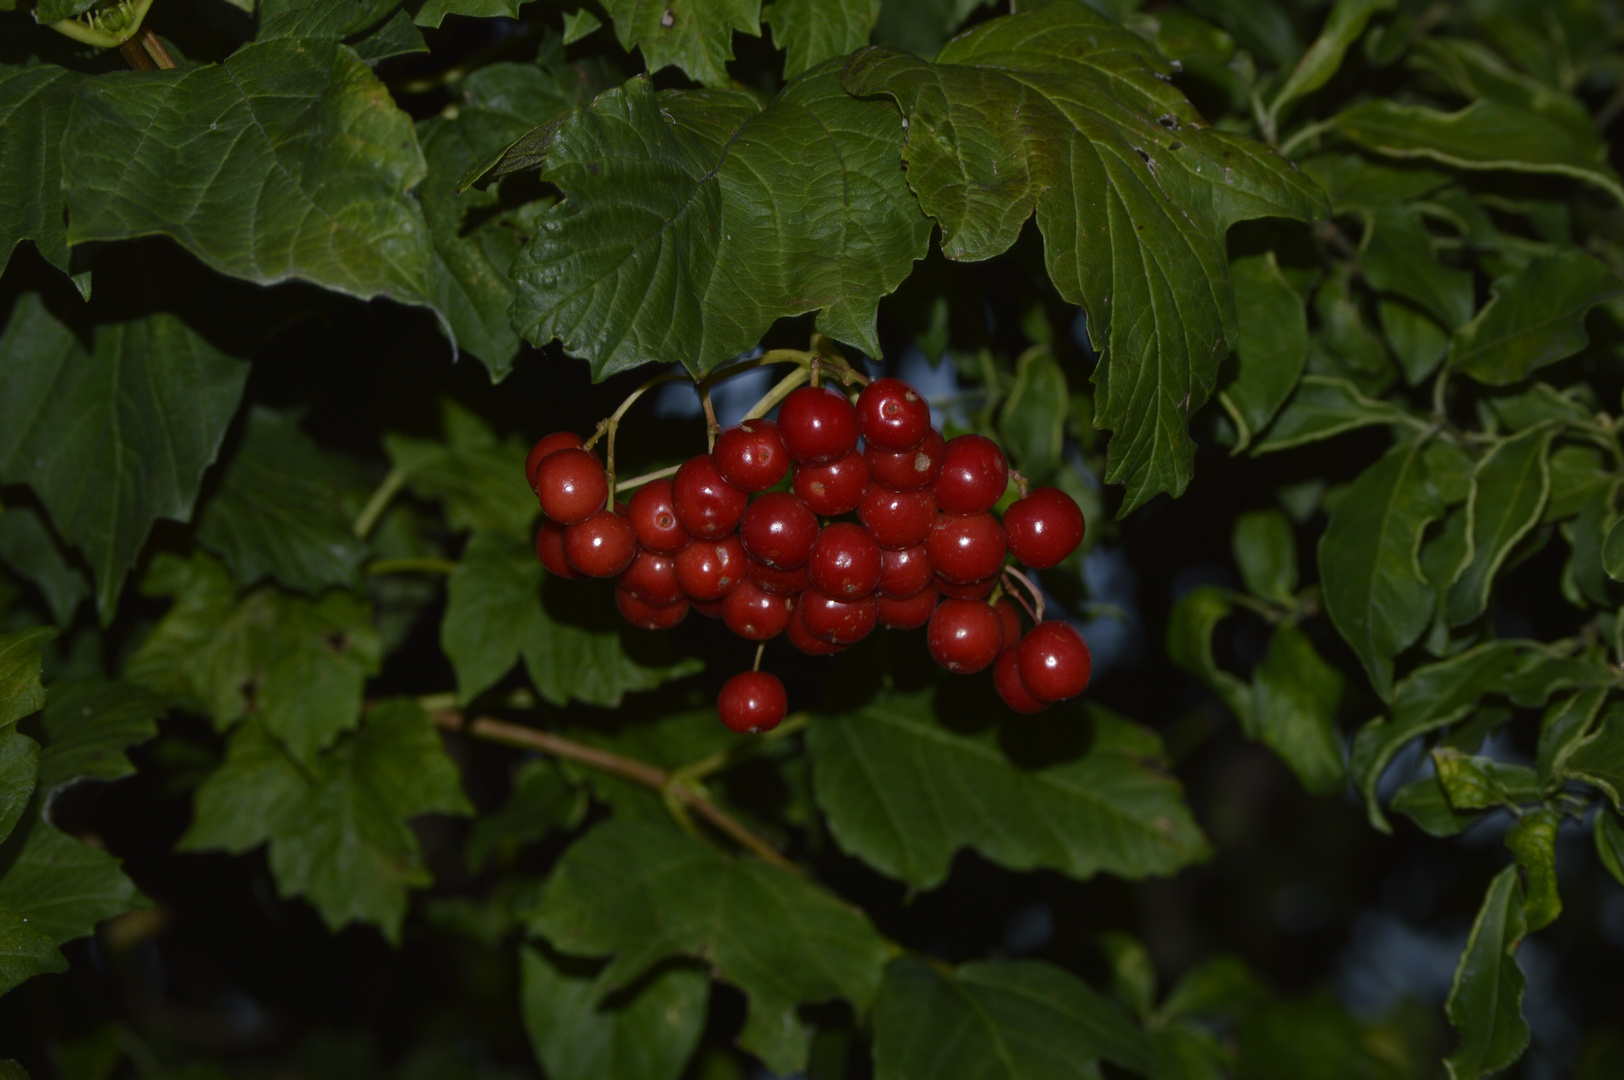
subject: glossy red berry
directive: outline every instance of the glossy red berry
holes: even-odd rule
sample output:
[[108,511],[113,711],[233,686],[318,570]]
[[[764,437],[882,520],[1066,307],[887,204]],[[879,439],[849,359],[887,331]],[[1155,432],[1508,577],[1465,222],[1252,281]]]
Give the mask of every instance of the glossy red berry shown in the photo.
[[691,458],[680,467],[672,480],[672,500],[678,522],[689,535],[697,538],[716,539],[736,530],[749,502],[747,493],[727,483],[721,476],[712,455],[702,454]]
[[877,620],[876,597],[871,594],[850,602],[843,601],[826,596],[814,590],[809,590],[802,595],[798,609],[807,630],[815,636],[842,645],[852,645],[873,630]]
[[859,519],[881,547],[887,549],[905,548],[922,542],[930,533],[937,517],[937,507],[929,487],[906,492],[897,492],[876,485],[870,487],[857,509]]
[[540,505],[547,516],[565,526],[582,522],[606,507],[608,496],[607,476],[601,462],[591,452],[581,449],[562,449],[549,454],[537,465],[536,480]]
[[989,510],[1002,496],[1008,484],[1008,466],[1003,452],[992,440],[977,434],[969,434],[956,437],[946,443],[942,471],[933,486],[939,508],[947,514],[974,514]]
[[[685,594],[697,604],[719,601],[744,580],[746,555],[737,535],[732,534],[718,540],[695,540],[675,557],[677,579]],[[701,608],[702,613],[712,613]]]
[[569,564],[564,551],[564,537],[565,527],[549,519],[544,519],[539,527],[536,538],[536,549],[539,560],[547,571],[560,578],[573,579],[581,577]]
[[795,602],[794,597],[774,596],[760,589],[748,577],[722,599],[723,621],[737,635],[753,641],[765,641],[786,630]]
[[1007,596],[997,601],[993,606],[999,616],[1003,632],[1003,651],[1007,652],[1012,650],[1019,644],[1022,634],[1022,626],[1019,609]]
[[1056,620],[1045,620],[1027,633],[1018,648],[1019,673],[1021,682],[1036,700],[1051,702],[1077,696],[1087,687],[1091,673],[1091,654],[1079,632],[1069,624]]
[[804,565],[810,554],[818,533],[816,514],[794,495],[786,492],[768,492],[753,500],[745,511],[740,524],[740,537],[745,549],[752,559],[774,569],[787,570]]
[[913,596],[927,588],[935,578],[934,568],[930,565],[923,543],[904,548],[883,551],[881,577],[876,590],[881,596],[894,599],[901,599]]
[[955,673],[966,674],[982,670],[995,661],[1002,647],[1002,627],[998,616],[991,606],[982,601],[945,599],[936,608],[930,620],[927,632],[927,644],[931,655],[942,666]]
[[802,387],[790,393],[779,407],[777,422],[781,436],[792,458],[798,463],[818,465],[828,463],[852,451],[856,445],[859,431],[856,413],[850,402],[842,395],[828,388]]
[[940,514],[925,544],[928,558],[940,577],[952,583],[965,584],[982,580],[999,572],[1003,565],[1006,550],[1003,529],[991,513],[982,512],[973,515]]
[[931,618],[941,596],[935,589],[925,589],[912,596],[900,600],[880,595],[877,600],[877,618],[881,625],[893,629],[914,629],[924,625]]
[[807,563],[807,569],[812,586],[825,595],[840,600],[851,601],[872,593],[878,584],[882,567],[882,551],[871,535],[862,526],[847,522],[836,522],[820,530]]
[[904,451],[884,451],[872,446],[865,447],[864,457],[874,483],[898,491],[912,490],[932,484],[941,475],[945,451],[945,444],[939,432],[932,428],[918,447]]
[[779,569],[770,567],[751,558],[746,558],[746,577],[762,591],[774,596],[793,597],[810,588],[810,578],[804,565],[789,569]]
[[526,476],[534,492],[538,488],[536,476],[537,469],[541,460],[555,451],[563,449],[580,449],[585,444],[581,437],[572,432],[557,432],[548,435],[536,442],[527,455],[526,466]]
[[832,642],[816,636],[807,628],[803,615],[805,605],[797,605],[786,629],[786,637],[799,651],[811,655],[830,655],[844,650],[848,646]]
[[697,600],[690,600],[693,610],[707,618],[720,619],[723,613],[724,600],[705,601]]
[[868,471],[862,455],[855,450],[833,461],[822,465],[797,465],[794,470],[793,487],[795,493],[815,514],[831,517],[850,512],[860,505],[869,487]]
[[646,603],[658,606],[669,605],[684,599],[684,594],[676,575],[674,557],[648,551],[640,551],[626,570],[621,573],[619,581],[621,587]]
[[767,419],[751,419],[727,429],[717,437],[712,453],[719,473],[727,483],[750,494],[773,488],[786,474],[792,461],[775,423]]
[[1053,487],[1037,487],[1008,507],[1002,520],[1010,550],[1021,563],[1036,569],[1052,567],[1062,561],[1077,548],[1084,536],[1085,522],[1081,509],[1069,495]]
[[999,576],[995,575],[976,581],[965,583],[950,582],[937,575],[933,581],[934,587],[945,597],[966,600],[985,600],[996,588]]
[[906,451],[918,446],[931,428],[929,405],[906,383],[896,378],[883,378],[872,381],[860,394],[856,407],[862,436],[867,444],[888,451]]
[[723,722],[730,730],[740,733],[761,733],[776,727],[784,718],[787,708],[787,695],[781,680],[772,674],[758,671],[745,671],[732,676],[723,686],[718,698],[718,712]]
[[624,515],[605,509],[598,512],[584,522],[568,526],[564,529],[564,553],[570,565],[584,575],[601,578],[617,576],[629,566],[637,554],[636,530]]
[[616,606],[628,623],[646,630],[659,630],[668,629],[680,623],[688,612],[690,605],[686,599],[667,605],[652,605],[641,599],[624,587],[616,587]]
[[994,663],[994,685],[998,693],[1009,708],[1018,713],[1034,714],[1047,708],[1049,703],[1036,699],[1026,688],[1019,675],[1018,648],[1007,645]]
[[628,515],[636,530],[640,546],[647,550],[667,555],[675,555],[688,545],[690,538],[676,517],[672,496],[672,484],[670,478],[662,478],[643,485],[634,491],[628,503]]

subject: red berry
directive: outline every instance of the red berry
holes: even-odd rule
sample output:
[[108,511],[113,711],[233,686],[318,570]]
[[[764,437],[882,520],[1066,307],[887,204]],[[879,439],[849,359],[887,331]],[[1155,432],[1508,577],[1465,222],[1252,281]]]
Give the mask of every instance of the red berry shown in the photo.
[[636,596],[624,587],[616,587],[616,604],[623,617],[634,626],[650,630],[668,629],[680,623],[689,610],[690,604],[684,599],[668,605],[652,605]]
[[807,627],[803,615],[805,605],[797,605],[786,629],[786,635],[789,640],[799,651],[811,655],[829,655],[843,651],[848,646],[835,643],[813,635]]
[[893,491],[877,486],[871,486],[857,509],[858,516],[880,547],[887,549],[905,548],[923,541],[930,533],[937,516],[936,503],[929,488],[905,492]]
[[816,514],[831,517],[850,512],[861,503],[869,486],[869,478],[866,465],[860,452],[852,451],[834,461],[820,465],[797,465],[794,470],[793,487],[796,495]]
[[812,587],[827,596],[846,601],[856,600],[874,591],[881,577],[882,555],[880,547],[862,526],[846,522],[835,522],[819,532],[806,565]]
[[535,473],[540,504],[547,516],[565,526],[582,522],[606,507],[608,496],[607,476],[602,464],[593,453],[582,449],[562,449],[550,453],[540,461]]
[[1043,569],[1057,565],[1075,550],[1084,536],[1085,524],[1082,512],[1074,500],[1064,492],[1052,487],[1038,487],[1008,507],[1003,517],[1003,524],[1010,549],[1020,562],[1032,568]]
[[787,709],[787,695],[781,680],[772,674],[758,671],[745,671],[732,676],[723,686],[718,698],[718,711],[723,722],[730,730],[740,733],[758,733],[770,730],[782,721]]
[[746,577],[762,591],[774,596],[793,597],[810,588],[810,578],[804,565],[786,570],[770,567],[751,558],[746,558]]
[[824,464],[851,452],[855,448],[859,432],[856,413],[850,402],[842,395],[827,388],[802,387],[789,394],[780,406],[777,421],[781,436],[792,458],[800,464]]
[[620,586],[645,603],[657,606],[673,604],[685,598],[676,574],[674,557],[648,551],[640,551],[619,579]]
[[740,525],[740,536],[745,549],[754,560],[774,569],[786,570],[804,565],[819,534],[816,515],[797,497],[787,492],[768,492],[752,501],[743,516]]
[[1018,647],[1019,679],[1035,699],[1046,702],[1056,701],[1076,696],[1086,688],[1091,674],[1091,653],[1077,630],[1067,623],[1056,620],[1045,620],[1027,633]]
[[750,419],[723,431],[717,438],[712,451],[720,475],[728,484],[750,493],[762,492],[778,483],[787,473],[792,460],[775,423],[767,419]]
[[927,644],[932,657],[942,666],[955,673],[966,674],[982,670],[995,661],[1002,647],[1002,626],[998,616],[991,606],[981,601],[945,599],[936,608],[930,620],[927,636]]
[[543,519],[536,537],[536,549],[539,560],[547,571],[560,578],[574,579],[580,576],[569,564],[564,552],[564,537],[565,527],[549,519]]
[[937,575],[933,580],[934,587],[945,597],[967,600],[984,600],[993,592],[1000,576],[996,574],[978,581],[963,583],[950,582]]
[[864,457],[874,482],[893,490],[901,491],[912,490],[932,484],[941,474],[946,446],[939,432],[932,428],[918,447],[904,451],[884,451],[872,446],[865,447]]
[[862,436],[867,444],[888,451],[905,451],[918,446],[931,428],[929,405],[906,383],[896,378],[881,378],[870,383],[861,393],[856,406]]
[[672,496],[672,484],[669,478],[661,478],[641,486],[630,496],[628,514],[636,530],[640,546],[648,550],[667,555],[675,555],[688,545],[690,538],[676,517]]
[[697,600],[690,601],[694,610],[707,618],[720,619],[723,614],[724,600],[705,601]]
[[672,480],[672,500],[678,522],[691,537],[715,539],[733,532],[737,528],[749,502],[748,494],[724,481],[711,454],[703,454],[691,458],[679,468]]
[[1034,698],[1019,677],[1018,648],[1007,643],[995,663],[994,670],[994,685],[999,695],[1013,711],[1025,714],[1033,714],[1048,708],[1048,703]]
[[722,600],[724,622],[737,635],[753,641],[765,641],[784,631],[787,626],[795,604],[794,598],[768,594],[755,585],[748,578]]
[[541,460],[553,452],[563,449],[579,449],[585,444],[581,437],[571,432],[556,432],[546,436],[534,444],[527,457],[526,466],[526,476],[533,491],[537,491],[536,471]]
[[852,645],[873,630],[877,620],[876,598],[872,594],[853,601],[847,602],[826,596],[813,589],[802,594],[798,610],[807,630],[817,637],[842,645]]
[[930,618],[937,606],[941,595],[935,590],[926,588],[913,596],[901,599],[879,596],[877,600],[877,618],[882,625],[894,629],[914,629],[925,624]]
[[881,596],[896,599],[902,599],[913,596],[927,588],[935,578],[934,568],[930,565],[923,543],[906,548],[883,551],[881,577],[876,590]]
[[939,515],[930,535],[925,542],[927,555],[938,575],[948,582],[963,584],[979,581],[998,573],[1004,564],[1005,540],[1002,528],[995,517],[987,512],[963,516],[945,513]]
[[943,512],[954,514],[974,514],[989,510],[1002,496],[1008,484],[1008,467],[1004,454],[992,440],[978,434],[966,434],[948,441],[945,446],[942,472],[933,485],[938,505]]
[[1020,613],[1018,607],[1006,597],[998,600],[994,607],[999,616],[1003,630],[1003,651],[1007,652],[1013,650],[1018,645],[1022,635]]
[[582,574],[600,578],[617,576],[629,566],[637,554],[636,530],[624,515],[605,509],[598,512],[584,522],[567,526],[564,531],[564,552],[569,564]]
[[[746,555],[738,537],[735,533],[718,540],[695,540],[675,557],[677,579],[685,594],[697,603],[719,601],[744,580]],[[701,607],[701,613],[712,614]]]

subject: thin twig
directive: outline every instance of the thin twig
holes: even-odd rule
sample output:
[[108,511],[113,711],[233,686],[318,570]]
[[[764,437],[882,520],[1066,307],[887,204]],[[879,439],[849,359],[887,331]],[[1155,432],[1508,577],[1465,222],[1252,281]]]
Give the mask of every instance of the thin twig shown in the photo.
[[355,520],[352,531],[357,538],[365,539],[375,525],[394,496],[406,482],[407,474],[403,469],[393,468],[385,477]]
[[159,69],[167,70],[176,68],[176,62],[157,36],[150,28],[143,26],[138,36],[141,46]]
[[802,870],[771,846],[768,842],[738,821],[701,793],[685,784],[670,785],[670,773],[648,763],[576,742],[535,728],[484,717],[467,720],[458,712],[444,711],[431,714],[436,724],[446,729],[465,733],[473,737],[526,749],[533,749],[626,779],[661,793],[669,793],[686,806],[698,813],[744,848],[772,865],[799,875]]
[[679,470],[681,466],[672,466],[657,470],[623,481],[617,481],[615,488],[616,494],[634,489],[652,481],[672,476]]
[[1033,616],[1035,622],[1039,623],[1043,622],[1044,606],[1044,600],[1042,590],[1026,575],[1013,567],[1005,567],[1003,573],[1021,582],[1029,592],[1036,609],[1028,608],[1029,613]]
[[149,71],[156,70],[156,65],[144,50],[134,40],[128,40],[120,43],[118,47],[121,54],[131,69],[137,71]]

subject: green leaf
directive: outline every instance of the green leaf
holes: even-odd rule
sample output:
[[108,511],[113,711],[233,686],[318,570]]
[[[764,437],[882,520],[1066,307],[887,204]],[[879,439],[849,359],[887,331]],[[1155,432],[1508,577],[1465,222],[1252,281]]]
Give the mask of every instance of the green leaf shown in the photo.
[[521,1010],[535,1055],[550,1080],[676,1080],[698,1045],[705,1026],[710,984],[703,972],[690,967],[668,967],[605,1003],[614,987],[590,975],[573,973],[538,949],[523,947],[521,951]]
[[98,611],[104,624],[112,619],[125,576],[158,517],[189,521],[205,468],[214,460],[243,390],[248,366],[217,351],[176,317],[162,314],[97,328],[90,351],[31,294],[20,299],[0,340],[0,369],[9,392],[0,399],[0,481],[26,483],[40,496],[63,540],[84,550],[96,578]]
[[1198,586],[1179,599],[1171,612],[1166,646],[1169,658],[1174,664],[1198,678],[1215,692],[1240,722],[1242,729],[1250,736],[1254,735],[1252,708],[1254,695],[1245,681],[1219,666],[1213,653],[1212,636],[1217,624],[1232,612],[1232,604],[1226,591],[1213,586]]
[[1391,10],[1397,6],[1396,0],[1338,0],[1328,16],[1319,36],[1297,63],[1275,96],[1267,111],[1271,121],[1281,116],[1290,103],[1324,86],[1338,70],[1347,50],[1362,34],[1370,18],[1377,12]]
[[48,741],[39,759],[38,789],[48,797],[56,789],[81,778],[110,781],[134,774],[135,768],[125,754],[126,749],[157,736],[157,720],[165,711],[165,702],[149,692],[131,684],[98,680],[54,681],[42,721]]
[[520,655],[540,695],[557,706],[573,699],[607,707],[617,706],[626,692],[649,689],[699,671],[699,660],[664,661],[664,637],[656,643],[624,626],[607,603],[582,601],[582,586],[548,576],[536,560],[532,545],[492,533],[473,533],[449,582],[447,609],[441,628],[441,644],[456,673],[459,698],[467,702],[506,674]]
[[1551,489],[1541,523],[1552,523],[1576,517],[1586,501],[1607,481],[1608,471],[1603,467],[1600,452],[1595,446],[1564,444],[1555,447],[1548,460]]
[[1467,506],[1470,560],[1463,566],[1448,596],[1448,620],[1453,626],[1468,622],[1486,612],[1495,574],[1517,543],[1538,523],[1549,490],[1548,449],[1557,430],[1553,425],[1538,426],[1497,444],[1480,460],[1472,478],[1471,494]]
[[1604,807],[1597,813],[1594,829],[1594,842],[1601,862],[1607,870],[1620,884],[1624,886],[1624,827],[1617,816]]
[[1423,456],[1423,440],[1418,439],[1399,445],[1358,477],[1333,509],[1317,551],[1326,612],[1362,662],[1378,694],[1386,699],[1392,692],[1393,658],[1416,640],[1431,620],[1433,602],[1418,560],[1418,550],[1426,525],[1445,510]]
[[932,888],[945,880],[954,854],[964,846],[1009,869],[1051,868],[1081,880],[1103,871],[1131,879],[1172,872],[1208,856],[1207,844],[1182,799],[1180,785],[1164,773],[1161,741],[1147,730],[1100,709],[1091,709],[1092,736],[1087,752],[1063,762],[1035,768],[1018,766],[1000,749],[994,729],[971,735],[959,734],[935,720],[929,694],[885,697],[854,713],[818,719],[807,732],[815,797],[839,846],[880,871],[919,888]]
[[256,719],[247,721],[232,737],[225,762],[197,790],[193,824],[179,843],[181,850],[223,849],[237,854],[269,841],[269,862],[281,896],[305,895],[333,931],[353,921],[375,924],[391,942],[398,943],[409,890],[432,883],[407,819],[426,813],[467,814],[473,810],[461,788],[459,773],[443,749],[437,729],[425,713],[411,701],[395,699],[373,707],[359,729],[307,766],[289,755]]
[[473,18],[518,18],[520,14],[519,8],[528,0],[426,0],[413,16],[416,25],[439,29],[447,15],[455,15]]
[[885,953],[880,938],[861,913],[806,880],[753,858],[729,856],[666,825],[609,821],[572,845],[553,870],[529,928],[572,955],[614,956],[600,977],[607,986],[626,986],[667,956],[688,956],[707,961],[715,977],[738,987],[749,1001],[740,1044],[780,1074],[804,1067],[809,1039],[796,1005],[842,998],[860,1012],[866,1010],[879,983]]
[[70,624],[80,602],[92,593],[90,583],[83,572],[65,559],[43,518],[30,507],[13,505],[0,512],[0,560],[24,582],[33,584],[39,589],[56,624],[63,626]]
[[1378,316],[1390,347],[1403,370],[1406,382],[1412,386],[1418,385],[1432,375],[1444,358],[1449,344],[1449,336],[1432,318],[1404,302],[1388,299],[1378,299]]
[[1342,745],[1335,722],[1344,682],[1340,672],[1321,658],[1305,634],[1294,625],[1283,623],[1274,629],[1264,659],[1254,674],[1255,701],[1251,734],[1273,750],[1291,768],[1308,791],[1330,794],[1345,784]]
[[1624,282],[1603,263],[1581,251],[1570,250],[1532,261],[1524,268],[1494,281],[1491,298],[1471,322],[1457,330],[1450,344],[1449,365],[1480,382],[1504,387],[1527,378],[1532,372],[1581,351],[1588,343],[1584,317],[1593,307],[1624,295]]
[[1609,608],[1615,606],[1609,576],[1605,571],[1605,540],[1620,517],[1615,507],[1619,480],[1604,473],[1605,480],[1596,486],[1582,504],[1572,527],[1572,567],[1576,583],[1585,598],[1598,605]]
[[[0,995],[5,993],[38,974],[61,973],[68,970],[69,964],[49,935],[26,916],[0,902]],[[22,1077],[26,1080],[28,1074],[12,1061],[0,1062],[0,1078]]]
[[1608,531],[1602,547],[1602,565],[1609,577],[1616,581],[1624,579],[1624,528],[1620,528],[1620,522],[1615,522]]
[[789,80],[827,60],[844,56],[868,43],[881,11],[881,0],[774,0],[761,13],[762,20],[771,28],[774,46],[786,50],[784,77]]
[[1582,779],[1602,790],[1617,808],[1624,809],[1624,710],[1612,709],[1607,711],[1595,731],[1573,745],[1562,768],[1554,773],[1559,779]]
[[953,32],[978,10],[988,7],[994,0],[910,0],[906,4],[893,1],[882,5],[874,36],[877,42],[898,47],[922,56],[933,56]]
[[695,376],[754,346],[777,318],[817,310],[819,331],[879,356],[875,320],[878,298],[899,286],[926,251],[931,228],[897,167],[904,131],[888,104],[855,100],[841,89],[838,70],[829,65],[795,80],[765,110],[743,90],[657,94],[639,77],[529,135],[509,152],[517,161],[541,164],[543,180],[560,186],[567,198],[540,217],[540,233],[523,249],[511,270],[519,291],[512,312],[515,326],[534,345],[559,337],[568,353],[588,359],[596,379],[655,359],[682,362]]
[[393,466],[405,475],[407,488],[420,498],[441,502],[452,529],[498,532],[515,539],[531,538],[539,506],[525,479],[523,464],[528,447],[516,438],[500,442],[482,419],[447,399],[441,405],[445,442],[432,442],[386,434],[383,444]]
[[1439,746],[1431,752],[1438,779],[1451,806],[1458,810],[1479,810],[1499,807],[1516,800],[1506,787],[1493,759],[1465,753],[1451,746]]
[[1112,967],[1112,990],[1117,999],[1129,1008],[1135,1017],[1142,1022],[1153,1013],[1156,996],[1156,973],[1153,959],[1148,950],[1140,940],[1132,935],[1121,931],[1108,931],[1100,936],[1100,945]]
[[296,278],[360,298],[386,296],[406,304],[431,305],[429,234],[411,189],[423,178],[426,168],[409,119],[358,55],[335,39],[342,30],[327,10],[308,8],[283,17],[268,39],[246,44],[223,62],[150,73],[125,72],[100,78],[80,89],[61,150],[71,243],[167,234],[219,272],[264,285]]
[[1298,579],[1297,556],[1294,534],[1290,521],[1278,510],[1243,512],[1237,517],[1231,540],[1231,550],[1247,588],[1254,595],[1290,607],[1294,606]]
[[1508,866],[1495,877],[1485,896],[1457,968],[1446,1008],[1450,1021],[1461,1034],[1461,1044],[1445,1063],[1452,1080],[1472,1080],[1507,1066],[1519,1058],[1529,1042],[1529,1030],[1520,1010],[1525,981],[1514,955],[1526,931],[1522,891],[1516,866]]
[[57,637],[59,631],[53,627],[37,627],[10,634],[0,634],[0,730],[42,708],[46,700],[46,692],[40,680],[42,665],[40,650],[45,643]]
[[300,428],[297,416],[256,406],[249,411],[244,439],[224,468],[219,489],[200,514],[197,540],[223,559],[240,585],[253,585],[268,577],[291,589],[313,594],[329,587],[355,584],[367,545],[354,535],[342,498],[344,482],[331,459]]
[[1403,409],[1388,402],[1367,397],[1349,380],[1309,374],[1304,376],[1297,390],[1268,429],[1265,438],[1252,449],[1255,455],[1286,449],[1321,440],[1372,425],[1416,424],[1417,420]]
[[1499,170],[1566,176],[1597,186],[1623,202],[1624,191],[1615,172],[1605,164],[1605,147],[1596,139],[1581,139],[1531,109],[1484,99],[1453,113],[1377,99],[1353,106],[1334,118],[1338,129],[1356,144],[1382,154],[1403,158],[1421,158],[1464,169]]
[[1043,483],[1059,467],[1064,445],[1064,427],[1070,411],[1070,394],[1064,372],[1047,347],[1029,349],[1018,361],[1013,383],[997,417],[1000,440],[1014,467],[1033,483]]
[[1376,799],[1375,786],[1397,750],[1415,737],[1456,722],[1471,713],[1481,696],[1500,690],[1514,673],[1519,644],[1507,641],[1490,642],[1441,661],[1417,669],[1393,688],[1391,719],[1377,717],[1365,725],[1354,738],[1348,771],[1356,787],[1365,796],[1370,824],[1384,832],[1391,831]]
[[942,972],[919,960],[900,959],[888,964],[874,1010],[875,1080],[911,1080],[917,1076],[941,1080],[1083,1080],[1100,1075],[1092,1063],[1102,1057],[1142,1075],[1155,1069],[1155,1052],[1148,1038],[1119,1007],[1064,970],[1039,961],[994,961],[966,964],[951,972]]
[[1358,265],[1368,284],[1378,292],[1395,294],[1418,305],[1442,326],[1452,331],[1464,325],[1472,316],[1474,304],[1473,278],[1470,270],[1450,268],[1440,260],[1436,242],[1416,209],[1409,206],[1381,206],[1368,214],[1368,231]]
[[16,245],[30,239],[48,262],[66,274],[70,267],[61,179],[61,143],[71,107],[73,89],[84,81],[83,75],[54,64],[32,64],[22,67],[0,65],[0,270],[4,269]]
[[1483,811],[1458,809],[1450,800],[1438,775],[1434,774],[1409,783],[1400,789],[1392,798],[1388,809],[1410,818],[1421,830],[1434,837],[1449,837],[1457,835],[1474,824],[1485,816]]
[[363,61],[374,66],[383,60],[398,56],[429,52],[428,47],[421,32],[414,24],[411,16],[404,11],[397,10],[383,22],[357,39],[352,39],[349,44]]
[[1563,773],[1572,750],[1589,735],[1607,695],[1607,686],[1594,686],[1552,703],[1545,711],[1541,723],[1537,752],[1538,782],[1544,786]]
[[120,869],[120,861],[100,849],[71,838],[40,817],[11,835],[7,843],[8,865],[0,882],[0,909],[10,909],[57,945],[91,934],[100,921],[150,903]]
[[1233,33],[1242,47],[1282,67],[1292,64],[1305,50],[1293,26],[1292,19],[1276,0],[1190,0],[1188,7],[1199,15],[1220,24]]
[[472,826],[465,849],[466,861],[470,873],[477,873],[496,851],[538,841],[554,830],[573,828],[579,824],[587,808],[585,794],[566,779],[557,764],[543,759],[523,762],[516,770],[507,802],[496,812],[481,816]]
[[22,734],[13,726],[0,727],[0,841],[5,841],[22,817],[35,790],[40,746],[33,740]]
[[1363,1080],[1383,1074],[1369,1044],[1369,1036],[1358,1027],[1350,1013],[1325,990],[1303,999],[1268,1001],[1243,1016],[1237,1026],[1238,1066],[1232,1074],[1252,1080]]
[[642,52],[650,75],[672,65],[696,81],[709,86],[726,86],[732,81],[724,65],[733,58],[732,34],[736,30],[758,37],[762,0],[603,0],[604,6],[614,24],[618,41],[625,50],[636,48]]
[[564,14],[563,39],[565,45],[572,44],[584,38],[602,26],[602,22],[587,8]]
[[1233,366],[1228,380],[1220,391],[1220,400],[1236,424],[1239,435],[1234,452],[1243,451],[1266,427],[1299,384],[1309,347],[1306,309],[1300,296],[1281,272],[1272,250],[1263,254],[1235,259],[1229,267],[1234,288],[1237,327]]
[[1525,895],[1524,912],[1527,932],[1536,932],[1555,921],[1561,914],[1562,904],[1558,890],[1555,846],[1560,819],[1555,810],[1543,807],[1525,812],[1506,833],[1506,844],[1515,856],[1525,878]]
[[298,760],[305,762],[360,720],[365,679],[378,671],[380,649],[370,605],[354,594],[334,590],[312,601],[267,587],[240,596],[220,563],[200,553],[187,562],[166,554],[155,558],[143,587],[149,595],[174,597],[173,605],[125,664],[127,679],[210,715],[220,731],[250,715],[282,741]]
[[1164,77],[1167,69],[1149,44],[1081,4],[1061,3],[984,22],[946,44],[934,64],[882,46],[860,51],[846,64],[845,85],[856,95],[886,94],[896,101],[909,125],[903,156],[909,184],[941,227],[941,251],[952,260],[983,260],[1007,251],[1033,212],[1045,240],[1046,266],[1063,299],[1088,309],[1090,339],[1106,356],[1095,372],[1096,424],[1113,432],[1105,479],[1128,484],[1123,515],[1162,491],[1180,494],[1192,475],[1194,447],[1186,431],[1187,418],[1213,391],[1218,364],[1233,342],[1237,326],[1224,239],[1230,224],[1254,217],[1316,218],[1329,214],[1323,192],[1259,143],[1207,126],[1191,104]]
[[1232,956],[1218,955],[1201,962],[1186,972],[1168,993],[1156,1013],[1156,1020],[1163,1023],[1182,1018],[1214,1017],[1233,1018],[1267,998],[1269,993],[1243,961]]

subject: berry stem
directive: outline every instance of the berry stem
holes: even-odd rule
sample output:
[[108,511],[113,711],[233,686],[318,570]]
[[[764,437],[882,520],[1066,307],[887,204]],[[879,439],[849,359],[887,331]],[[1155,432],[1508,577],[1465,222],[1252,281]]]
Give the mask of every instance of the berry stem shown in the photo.
[[632,391],[609,417],[601,423],[592,437],[585,442],[584,448],[590,450],[599,438],[606,436],[605,468],[609,490],[606,507],[612,510],[615,491],[615,438],[620,420],[635,402],[646,392],[655,386],[682,377],[674,373],[666,373],[651,377]]
[[1021,474],[1017,471],[1012,469],[1009,472],[1009,478],[1016,484],[1020,499],[1025,499],[1028,495],[1029,481]]
[[706,423],[707,452],[713,451],[717,435],[720,431],[720,426],[717,420],[708,384],[701,382],[698,387]]
[[811,367],[797,367],[771,388],[745,415],[742,419],[757,419],[763,417],[775,407],[794,390],[808,381]]
[[365,565],[364,572],[368,575],[376,575],[421,572],[426,573],[449,574],[457,569],[458,564],[453,560],[429,557],[376,558]]
[[406,471],[397,467],[390,470],[373,493],[353,523],[352,532],[358,539],[365,539],[380,518],[395,494],[397,494],[408,478]]
[[657,470],[617,483],[614,490],[616,494],[631,490],[653,481],[674,475],[682,467],[678,465]]
[[444,729],[461,732],[475,738],[525,749],[536,750],[627,779],[670,797],[685,808],[696,812],[752,854],[781,869],[799,875],[802,871],[767,842],[719,807],[701,792],[686,784],[672,784],[673,774],[649,763],[596,748],[527,726],[485,717],[467,719],[461,713],[447,710],[431,714],[435,723]]
[[760,642],[756,651],[752,667],[752,671],[760,672],[760,666],[765,647],[765,642]]
[[1010,595],[1015,597],[1032,616],[1036,623],[1043,623],[1044,603],[1042,590],[1026,575],[1013,567],[1006,566],[1003,570],[1003,574],[1021,582],[1029,592],[1033,604],[1028,605],[1017,590],[1010,588]]

